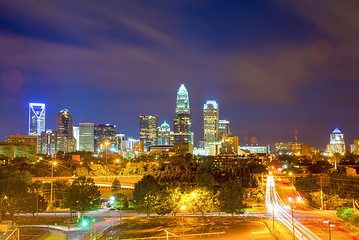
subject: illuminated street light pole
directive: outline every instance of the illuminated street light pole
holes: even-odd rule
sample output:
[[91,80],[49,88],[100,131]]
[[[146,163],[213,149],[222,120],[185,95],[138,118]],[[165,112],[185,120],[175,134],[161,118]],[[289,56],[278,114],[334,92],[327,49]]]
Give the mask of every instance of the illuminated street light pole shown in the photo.
[[181,206],[181,210],[182,220],[182,226],[184,222],[183,219],[183,209],[184,211],[186,207],[185,206]]
[[295,183],[295,174],[291,172],[289,172],[289,176],[292,176],[292,181],[294,185]]
[[51,183],[50,196],[50,206],[52,206],[53,202],[53,178],[54,166],[58,165],[57,164],[57,162],[55,161],[51,163],[52,167]]
[[106,168],[106,182],[107,180],[108,171],[107,166],[107,151],[109,143],[110,142],[106,141],[104,142],[105,146],[105,152],[106,150],[105,154],[105,158],[106,166],[105,164]]
[[293,240],[295,240],[295,231],[294,218],[293,205],[293,201],[292,197],[289,197],[288,199],[290,202],[291,209],[292,221],[293,235]]
[[329,240],[331,240],[331,224],[329,220],[325,220],[324,223],[328,224],[329,238]]
[[[273,232],[274,234],[274,226],[275,222],[274,209],[274,199],[272,202],[272,218],[273,224],[272,222],[273,227],[272,225]],[[272,197],[273,199],[274,197],[274,195],[273,186],[271,186],[270,190]]]
[[293,240],[295,240],[295,230],[294,215],[294,205],[295,201],[299,203],[302,199],[302,197],[301,196],[297,196],[297,197],[298,198],[294,199],[291,197],[288,198],[289,203],[290,201],[291,209],[292,220],[293,234]]
[[183,211],[184,211],[186,207],[185,206],[181,206],[181,210],[182,220],[182,226],[183,236],[184,234],[184,224],[183,215]]

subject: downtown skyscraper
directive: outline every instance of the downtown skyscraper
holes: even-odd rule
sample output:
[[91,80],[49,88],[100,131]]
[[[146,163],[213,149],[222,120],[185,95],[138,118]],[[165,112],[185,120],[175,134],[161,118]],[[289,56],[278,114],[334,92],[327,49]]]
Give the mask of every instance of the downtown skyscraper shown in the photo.
[[[95,152],[101,152],[109,150],[112,151],[116,149],[117,149],[116,132],[116,125],[110,124],[98,124],[94,126],[94,144]],[[106,145],[106,142],[109,142],[109,145]]]
[[171,134],[170,125],[165,121],[158,129],[158,145],[168,145],[173,144],[173,141],[171,141]]
[[230,136],[231,136],[230,123],[228,120],[219,120],[219,139],[221,139],[223,135]]
[[344,154],[346,149],[345,146],[344,135],[338,127],[336,127],[332,132],[330,135],[330,142],[327,146],[327,148],[326,152],[329,153],[333,154],[334,153],[339,153]]
[[41,103],[30,103],[29,106],[29,129],[28,134],[32,136],[40,136],[43,131],[44,133],[45,129],[45,104]]
[[149,115],[145,114],[139,116],[140,118],[140,140],[143,141],[145,146],[156,145],[158,144],[158,115]]
[[67,109],[66,108],[61,110],[57,117],[57,131],[67,139],[72,139],[73,137],[73,119],[71,115]]
[[87,122],[85,123],[79,123],[79,150],[81,151],[94,152],[94,123],[91,123]]
[[204,104],[203,112],[204,120],[204,141],[208,143],[218,141],[219,139],[219,108],[217,102],[213,100],[207,100],[206,104]]
[[183,143],[192,144],[191,120],[191,119],[189,103],[189,95],[187,90],[183,83],[180,87],[179,90],[178,88],[176,103],[176,107],[173,121],[174,121],[173,125],[174,129],[174,140],[175,144],[179,144]]
[[67,109],[66,108],[61,110],[57,117],[57,131],[60,135],[64,137],[65,140],[64,145],[62,150],[66,153],[76,151],[77,147],[76,140],[73,135],[73,119],[71,115]]

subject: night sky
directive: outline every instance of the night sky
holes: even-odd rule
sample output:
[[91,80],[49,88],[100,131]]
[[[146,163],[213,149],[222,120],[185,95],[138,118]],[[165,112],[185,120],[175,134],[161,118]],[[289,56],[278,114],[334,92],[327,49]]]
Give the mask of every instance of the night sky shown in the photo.
[[138,138],[139,134],[139,114],[157,114],[161,123],[165,120],[172,125],[172,114],[175,108],[176,93],[181,83],[185,84],[189,92],[195,143],[203,139],[203,105],[207,99],[214,99],[219,103],[221,119],[230,119],[233,134],[239,136],[240,145],[255,142],[261,144],[273,144],[280,141],[294,141],[294,131],[299,130],[298,139],[316,147],[324,149],[329,140],[329,134],[337,126],[343,131],[347,145],[351,144],[353,139],[359,138],[359,1],[306,0],[298,1],[213,1],[209,0],[169,1],[18,1],[0,1],[0,104],[1,108],[0,141],[10,134],[28,134],[28,102],[46,102],[46,128],[56,128],[56,116],[61,109],[68,108],[73,117],[75,127],[79,122],[112,123],[117,125],[118,132]]

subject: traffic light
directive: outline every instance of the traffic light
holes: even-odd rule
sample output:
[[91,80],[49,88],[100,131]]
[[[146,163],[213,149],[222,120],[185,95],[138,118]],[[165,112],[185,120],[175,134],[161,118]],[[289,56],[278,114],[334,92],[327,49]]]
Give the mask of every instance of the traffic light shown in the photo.
[[83,219],[81,223],[81,226],[86,227],[88,224],[88,220],[87,219]]
[[91,223],[90,219],[83,217],[84,218],[80,219],[79,220],[80,227],[86,227],[90,226]]

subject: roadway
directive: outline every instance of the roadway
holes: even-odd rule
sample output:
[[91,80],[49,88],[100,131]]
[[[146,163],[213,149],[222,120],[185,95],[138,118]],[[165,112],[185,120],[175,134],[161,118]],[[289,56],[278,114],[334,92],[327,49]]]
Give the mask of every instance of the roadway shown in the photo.
[[[325,239],[340,240],[345,240],[350,239],[359,240],[359,238],[354,235],[343,228],[344,221],[336,217],[335,211],[322,211],[311,207],[307,205],[306,201],[303,201],[300,195],[296,190],[294,186],[285,181],[269,176],[267,178],[266,195],[265,199],[268,211],[268,215],[272,216],[274,208],[274,212],[276,223],[282,223],[291,234],[293,238],[303,240],[307,239],[314,240]],[[291,207],[293,207],[294,225],[294,232],[295,238],[293,235],[293,224]],[[330,233],[329,230],[329,225],[326,221],[330,220]],[[291,202],[287,199],[292,198]]]

